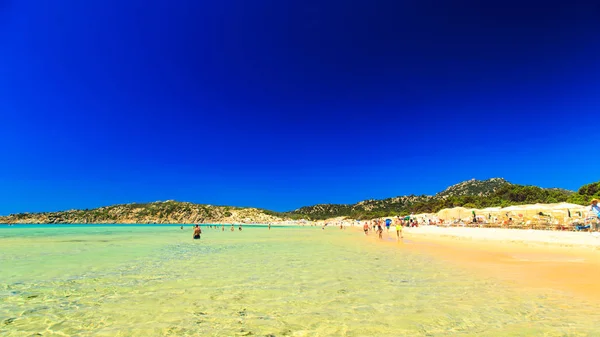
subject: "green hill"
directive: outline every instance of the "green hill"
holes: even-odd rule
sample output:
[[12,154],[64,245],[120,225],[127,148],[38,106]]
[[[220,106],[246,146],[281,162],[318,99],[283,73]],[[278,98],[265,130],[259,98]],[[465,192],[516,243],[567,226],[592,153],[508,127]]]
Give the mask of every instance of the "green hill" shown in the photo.
[[187,202],[166,201],[141,204],[128,204],[108,206],[90,210],[72,210],[59,212],[29,213],[16,214],[5,217],[0,217],[0,223],[114,223],[127,224],[131,223],[148,224],[175,224],[204,222],[208,223],[215,222],[233,223],[252,222],[257,222],[261,223],[281,221],[286,216],[273,212],[252,208],[247,208],[224,206],[201,205]]
[[482,196],[486,197],[492,195],[496,191],[501,188],[508,185],[512,185],[511,183],[502,178],[492,178],[487,180],[479,180],[473,179],[453,185],[436,194],[436,197],[441,197],[474,196]]
[[369,219],[378,217],[436,212],[444,208],[459,206],[478,208],[515,205],[522,204],[568,202],[586,205],[593,198],[600,198],[600,182],[584,185],[576,192],[555,188],[543,188],[532,186],[513,184],[501,178],[493,178],[486,180],[469,180],[449,187],[433,196],[422,195],[401,196],[377,200],[371,199],[352,204],[321,204],[302,207],[293,211],[283,213],[253,208],[204,205],[185,202],[172,201],[135,204],[114,205],[90,210],[72,210],[60,212],[32,213],[16,214],[0,218],[0,223],[143,223],[173,224],[202,222],[209,223],[258,223],[275,222],[291,219],[306,219],[317,220],[343,216],[356,219]]
[[501,178],[493,178],[486,180],[471,180],[459,183],[451,186],[433,196],[402,196],[378,200],[367,200],[349,205],[323,204],[312,206],[303,207],[288,213],[298,216],[302,216],[312,219],[323,219],[340,216],[345,216],[357,219],[368,219],[376,217],[403,215],[414,213],[421,213],[436,212],[444,208],[462,206],[474,208],[495,207],[499,206],[504,207],[518,204],[568,202],[587,204],[594,193],[600,194],[600,182],[583,186],[578,193],[557,188],[542,188],[535,186],[530,186],[513,184]]

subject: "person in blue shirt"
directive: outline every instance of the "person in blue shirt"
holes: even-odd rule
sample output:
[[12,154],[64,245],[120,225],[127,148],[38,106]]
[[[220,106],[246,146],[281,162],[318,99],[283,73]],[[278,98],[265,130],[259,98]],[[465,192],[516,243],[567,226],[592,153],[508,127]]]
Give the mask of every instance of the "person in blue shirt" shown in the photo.
[[591,202],[591,210],[600,220],[600,208],[598,205],[598,204],[600,200],[596,199],[593,199]]
[[596,229],[597,230],[598,230],[600,225],[600,208],[598,205],[598,204],[600,200],[596,199],[593,199],[591,202],[591,206],[590,210],[597,219],[599,223],[595,225]]

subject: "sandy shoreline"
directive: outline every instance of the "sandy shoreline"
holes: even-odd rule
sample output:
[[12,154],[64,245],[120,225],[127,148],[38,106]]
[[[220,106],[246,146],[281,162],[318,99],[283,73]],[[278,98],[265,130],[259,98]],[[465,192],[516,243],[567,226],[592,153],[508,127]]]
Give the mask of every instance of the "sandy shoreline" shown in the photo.
[[574,246],[596,248],[600,249],[600,233],[596,232],[579,232],[557,231],[531,230],[494,228],[443,227],[431,226],[423,226],[421,227],[408,228],[404,231],[413,235],[422,236],[450,237],[458,239],[466,239],[483,241],[506,242],[511,242],[568,246]]
[[431,226],[403,228],[404,239],[397,243],[395,230],[391,229],[388,234],[384,229],[383,240],[378,239],[375,233],[370,232],[365,238],[361,228],[354,226],[354,230],[370,243],[392,245],[408,251],[426,254],[461,268],[469,270],[482,277],[493,277],[506,282],[516,287],[543,292],[558,292],[580,297],[585,300],[600,303],[600,236],[596,233],[484,228],[441,227]]

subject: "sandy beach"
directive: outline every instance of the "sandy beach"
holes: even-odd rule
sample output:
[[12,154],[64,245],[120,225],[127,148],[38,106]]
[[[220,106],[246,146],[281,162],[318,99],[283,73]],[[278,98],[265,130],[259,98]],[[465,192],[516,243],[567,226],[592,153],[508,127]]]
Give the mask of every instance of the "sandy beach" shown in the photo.
[[[600,239],[599,233],[503,229],[424,226],[413,228],[403,228],[404,239],[400,242],[396,242],[396,233],[391,228],[389,235],[384,229],[383,240],[379,240],[374,233],[370,233],[367,240],[373,243],[400,245],[405,249],[430,255],[461,268],[471,270],[483,276],[497,278],[515,286],[527,288],[537,291],[550,291],[566,293],[590,301],[600,303]],[[362,228],[352,227],[362,234]]]

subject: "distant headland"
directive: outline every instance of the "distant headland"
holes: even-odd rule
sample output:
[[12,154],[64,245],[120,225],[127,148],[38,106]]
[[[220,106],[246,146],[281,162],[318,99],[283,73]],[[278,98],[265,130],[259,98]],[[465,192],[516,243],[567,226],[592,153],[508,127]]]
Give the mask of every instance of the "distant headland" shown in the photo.
[[277,212],[255,208],[224,206],[217,206],[175,201],[160,201],[149,203],[137,203],[107,206],[94,209],[36,213],[23,213],[0,217],[0,223],[43,224],[102,223],[135,224],[155,224],[208,223],[275,223],[284,221],[304,219],[311,220],[320,220],[337,217],[345,217],[355,219],[369,219],[387,216],[405,215],[413,213],[433,213],[445,208],[460,206],[468,208],[501,207],[524,204],[568,202],[586,206],[592,198],[600,198],[600,182],[587,184],[574,191],[557,188],[543,188],[535,186],[513,184],[501,178],[492,178],[487,180],[469,180],[451,186],[433,196],[421,195],[400,196],[378,200],[366,200],[353,204],[321,204],[303,207],[287,212]]

